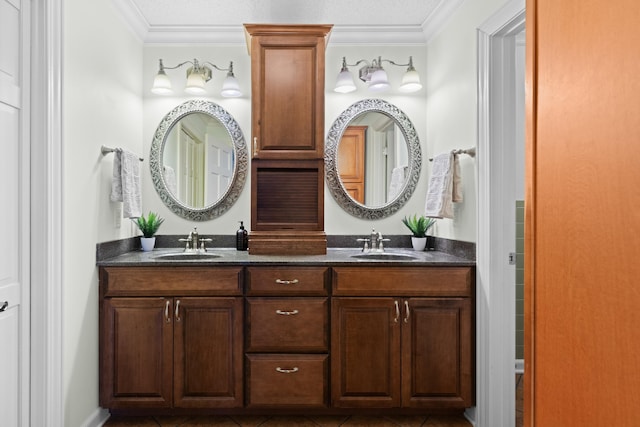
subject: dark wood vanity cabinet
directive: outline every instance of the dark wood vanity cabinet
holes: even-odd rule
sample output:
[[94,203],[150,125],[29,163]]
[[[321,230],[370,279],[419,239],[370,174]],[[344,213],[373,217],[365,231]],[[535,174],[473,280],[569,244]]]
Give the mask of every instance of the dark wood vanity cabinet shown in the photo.
[[472,327],[473,276],[471,268],[412,268],[388,267],[372,268],[336,267],[333,274],[331,367],[332,377],[332,406],[343,408],[465,408],[474,405],[474,335]]
[[234,408],[243,406],[242,362],[243,304],[240,285],[241,267],[192,269],[186,268],[105,267],[101,268],[100,343],[100,406],[116,409],[149,408]]
[[247,408],[326,408],[328,404],[329,376],[329,299],[328,295],[329,267],[259,267],[247,267],[247,295],[245,349],[246,365]]
[[474,306],[475,280],[473,267],[349,265],[251,265],[246,266],[100,267],[100,405],[108,409],[128,411],[163,409],[170,413],[191,408],[236,413],[269,413],[307,410],[319,413],[344,413],[349,410],[388,409],[396,411],[434,410],[459,411],[474,405],[475,374],[474,369]]
[[252,158],[251,166],[252,192],[251,204],[252,208],[251,232],[249,236],[249,252],[253,254],[326,254],[326,236],[324,230],[324,110],[325,50],[331,25],[271,25],[245,24],[249,52],[251,56],[252,84]]

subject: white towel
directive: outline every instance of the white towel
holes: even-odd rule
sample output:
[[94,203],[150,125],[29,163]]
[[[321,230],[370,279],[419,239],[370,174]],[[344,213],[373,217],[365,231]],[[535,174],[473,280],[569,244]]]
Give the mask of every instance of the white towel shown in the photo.
[[177,198],[177,183],[175,171],[172,167],[164,165],[164,177],[166,186],[170,193]]
[[395,167],[392,171],[388,195],[387,202],[394,200],[401,190],[404,184],[405,180],[405,166]]
[[462,201],[461,181],[460,168],[457,156],[451,152],[439,155],[434,158],[433,167],[426,198],[425,209],[425,216],[437,218],[453,218],[453,202],[458,202]]
[[123,202],[123,217],[128,218],[136,218],[141,216],[141,194],[140,171],[140,160],[138,156],[128,151],[120,149],[116,149],[114,153],[114,157],[112,183],[111,201]]

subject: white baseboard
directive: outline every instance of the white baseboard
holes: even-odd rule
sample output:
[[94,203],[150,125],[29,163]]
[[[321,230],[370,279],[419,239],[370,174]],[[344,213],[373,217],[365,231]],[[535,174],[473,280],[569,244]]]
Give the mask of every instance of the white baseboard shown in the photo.
[[524,372],[524,359],[516,359],[515,364],[515,373],[518,374],[523,374]]
[[110,415],[108,409],[98,408],[88,417],[82,425],[82,427],[101,427],[109,419]]

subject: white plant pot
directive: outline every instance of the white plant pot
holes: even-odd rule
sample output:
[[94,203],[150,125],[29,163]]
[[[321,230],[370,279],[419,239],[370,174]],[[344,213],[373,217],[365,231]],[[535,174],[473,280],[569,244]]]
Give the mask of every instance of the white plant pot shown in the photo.
[[143,251],[151,251],[153,250],[155,245],[156,237],[147,238],[143,237],[140,237],[141,246]]
[[427,238],[425,237],[411,237],[413,249],[416,251],[424,251],[424,250],[426,246]]

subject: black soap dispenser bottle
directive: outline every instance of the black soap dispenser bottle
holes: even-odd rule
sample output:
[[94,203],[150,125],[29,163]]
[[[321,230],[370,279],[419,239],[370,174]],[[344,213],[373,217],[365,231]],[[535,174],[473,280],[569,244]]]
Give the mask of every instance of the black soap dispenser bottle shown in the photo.
[[237,250],[247,251],[248,247],[248,233],[246,229],[245,229],[243,225],[243,221],[240,221],[240,227],[237,232],[236,237],[236,246]]

